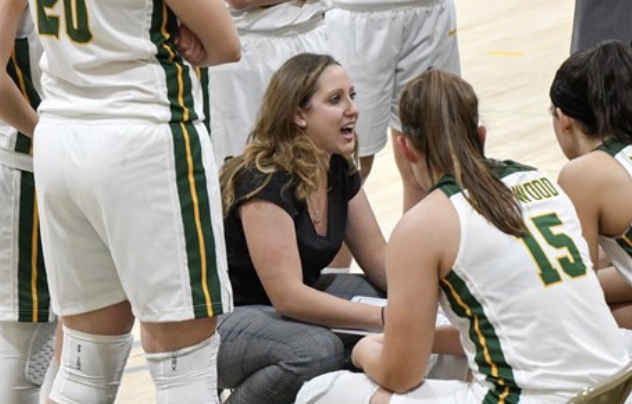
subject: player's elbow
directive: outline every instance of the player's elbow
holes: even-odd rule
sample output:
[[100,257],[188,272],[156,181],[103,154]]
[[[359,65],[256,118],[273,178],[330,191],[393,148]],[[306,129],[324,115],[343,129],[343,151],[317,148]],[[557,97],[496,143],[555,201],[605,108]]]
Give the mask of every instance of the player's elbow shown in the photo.
[[230,50],[226,52],[225,57],[225,63],[227,63],[238,62],[241,58],[241,50],[239,42],[237,42],[237,44],[230,49]]
[[382,387],[388,390],[398,394],[403,394],[408,392],[420,386],[423,382],[423,377],[419,378],[403,377],[391,378],[387,377],[382,383],[380,383]]
[[225,44],[221,49],[215,48],[213,52],[209,55],[209,59],[206,64],[212,66],[227,63],[231,63],[238,62],[241,58],[241,49],[238,40],[235,44]]
[[285,296],[277,296],[271,299],[272,304],[276,311],[282,316],[290,318],[295,318],[297,314],[297,309],[296,305],[292,301],[292,299]]
[[222,46],[222,50],[221,54],[222,58],[222,63],[226,63],[237,62],[241,59],[241,45],[239,37],[235,30],[234,35],[227,37]]
[[390,391],[400,394],[406,393],[416,388],[422,384],[424,379],[423,372],[414,367],[404,366],[400,363],[396,364],[389,369],[384,369],[379,376],[379,380],[377,380],[382,387]]

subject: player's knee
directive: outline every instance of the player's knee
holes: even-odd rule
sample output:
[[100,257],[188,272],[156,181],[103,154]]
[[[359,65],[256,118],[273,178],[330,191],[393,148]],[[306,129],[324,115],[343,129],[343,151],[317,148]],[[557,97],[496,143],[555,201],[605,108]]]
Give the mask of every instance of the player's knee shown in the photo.
[[132,345],[133,339],[131,334],[115,335],[98,335],[83,333],[64,327],[63,331],[63,347],[60,368],[54,382],[50,398],[59,404],[74,403],[110,403],[114,401]]
[[198,344],[172,352],[152,353],[146,354],[150,374],[156,386],[156,401],[160,404],[168,404],[188,402],[203,403],[217,403],[217,368],[216,361],[220,340],[219,334],[215,333],[214,335]]

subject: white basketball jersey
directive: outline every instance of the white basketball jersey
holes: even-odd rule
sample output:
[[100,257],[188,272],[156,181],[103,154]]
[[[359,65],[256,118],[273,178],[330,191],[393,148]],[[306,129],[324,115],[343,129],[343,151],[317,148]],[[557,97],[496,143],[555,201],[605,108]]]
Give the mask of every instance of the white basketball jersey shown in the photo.
[[58,1],[28,0],[45,52],[41,62],[45,100],[40,106],[40,114],[44,117],[56,117],[91,120],[102,119],[119,119],[123,122],[137,121],[161,123],[199,120],[203,114],[199,82],[190,66],[184,63],[173,42],[176,35],[179,22],[174,13],[160,0],[64,0]]
[[[599,236],[599,243],[601,247],[606,253],[615,267],[627,280],[632,286],[632,224],[625,233],[618,237],[613,237]],[[624,144],[612,139],[605,142],[596,149],[606,152],[618,161],[627,172],[632,176],[632,146]]]
[[273,31],[282,28],[294,26],[307,22],[315,18],[322,18],[323,14],[326,9],[325,3],[320,0],[294,0],[282,3],[271,6],[267,6],[238,10],[231,8],[230,11],[235,25],[239,30],[254,31]]
[[519,238],[503,233],[474,210],[452,177],[444,177],[437,187],[448,195],[456,210],[460,221],[460,246],[453,269],[440,282],[441,290],[440,304],[458,330],[476,382],[483,387],[483,402],[517,402],[522,393],[540,393],[564,396],[604,378],[623,367],[628,360],[616,325],[591,265],[587,245],[581,234],[581,227],[572,203],[555,182],[539,171],[510,161],[490,161],[495,175],[511,188],[519,201],[529,234]]
[[[25,98],[33,108],[37,108],[40,102],[41,89],[40,84],[41,72],[39,68],[39,61],[42,54],[42,49],[30,14],[26,10],[19,24],[13,51],[6,69]],[[31,154],[31,139],[0,120],[0,150],[25,154]],[[0,157],[0,163],[4,163],[4,158]],[[6,165],[11,165],[9,161]]]

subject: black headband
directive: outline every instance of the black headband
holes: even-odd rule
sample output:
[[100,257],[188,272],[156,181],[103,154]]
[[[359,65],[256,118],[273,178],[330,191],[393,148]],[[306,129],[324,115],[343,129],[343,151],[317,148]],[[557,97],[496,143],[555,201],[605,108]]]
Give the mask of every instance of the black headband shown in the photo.
[[567,115],[582,122],[590,128],[595,128],[597,124],[597,120],[592,108],[587,100],[587,96],[580,94],[565,87],[560,79],[556,76],[550,88],[550,97],[554,106],[559,108]]

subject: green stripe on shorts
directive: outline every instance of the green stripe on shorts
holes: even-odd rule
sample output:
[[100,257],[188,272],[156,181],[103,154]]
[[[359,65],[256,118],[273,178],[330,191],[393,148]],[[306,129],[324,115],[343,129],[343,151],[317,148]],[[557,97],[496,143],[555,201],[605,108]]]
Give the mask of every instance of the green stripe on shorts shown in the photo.
[[170,124],[173,135],[177,184],[180,201],[184,230],[195,318],[209,317],[221,314],[223,310],[221,303],[221,289],[217,269],[217,261],[210,206],[207,184],[206,171],[203,165],[202,152],[199,135],[192,124]]
[[18,244],[19,253],[18,258],[18,303],[19,307],[18,322],[48,322],[50,314],[49,310],[50,300],[42,250],[33,174],[26,172],[21,172],[20,188]]

